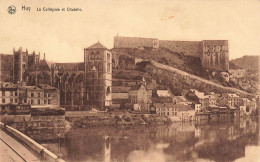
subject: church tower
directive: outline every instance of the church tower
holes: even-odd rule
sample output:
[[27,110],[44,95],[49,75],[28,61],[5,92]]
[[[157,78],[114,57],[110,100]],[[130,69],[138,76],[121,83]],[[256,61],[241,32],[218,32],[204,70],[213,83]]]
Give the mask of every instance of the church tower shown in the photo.
[[112,103],[111,90],[112,92],[112,53],[105,47],[100,43],[99,42],[89,47],[84,49],[84,69],[85,74],[84,76],[85,84],[87,92],[88,95],[86,96],[87,104],[100,109],[104,109],[106,106],[110,106]]
[[25,71],[28,67],[28,53],[27,48],[25,52],[23,52],[21,47],[17,50],[19,51],[15,51],[15,49],[13,49],[13,53],[14,57],[13,62],[14,60],[13,65],[13,82],[15,83],[19,83],[23,82],[23,75]]

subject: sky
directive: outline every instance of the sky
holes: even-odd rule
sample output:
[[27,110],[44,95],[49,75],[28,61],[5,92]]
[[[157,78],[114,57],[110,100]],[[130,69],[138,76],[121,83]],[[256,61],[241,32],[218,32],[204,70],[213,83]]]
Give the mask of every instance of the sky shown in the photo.
[[[33,51],[40,52],[42,59],[44,52],[48,61],[63,62],[83,62],[84,54],[83,49],[90,46],[98,41],[108,48],[113,48],[113,40],[116,35],[122,36],[137,37],[157,38],[161,40],[181,40],[190,41],[213,40],[229,40],[229,56],[230,60],[245,55],[260,55],[260,0],[228,0],[187,0],[183,1],[179,0],[97,0],[29,0],[0,0],[0,53],[9,54],[13,54],[13,47],[17,50],[20,46],[24,50],[27,48],[30,54]],[[82,11],[61,11],[57,12],[45,11],[37,11],[37,8],[44,8],[81,8]],[[16,6],[16,14],[10,14],[6,11],[10,5]],[[30,7],[30,11],[22,10],[22,6]]]

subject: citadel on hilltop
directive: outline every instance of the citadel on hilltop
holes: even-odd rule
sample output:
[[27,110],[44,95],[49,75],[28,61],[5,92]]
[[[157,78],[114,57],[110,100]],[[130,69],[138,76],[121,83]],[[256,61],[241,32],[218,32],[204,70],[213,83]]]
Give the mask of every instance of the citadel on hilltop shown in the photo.
[[229,70],[229,54],[228,41],[226,40],[214,40],[192,41],[187,41],[159,40],[155,38],[150,38],[130,37],[126,37],[116,36],[114,39],[114,48],[138,48],[147,47],[155,49],[164,48],[175,52],[182,53],[187,56],[199,57],[204,68],[209,69],[213,69],[225,71]]

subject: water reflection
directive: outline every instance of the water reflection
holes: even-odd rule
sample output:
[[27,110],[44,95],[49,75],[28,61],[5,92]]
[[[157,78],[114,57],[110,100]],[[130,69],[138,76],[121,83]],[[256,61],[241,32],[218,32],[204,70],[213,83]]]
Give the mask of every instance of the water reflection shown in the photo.
[[[216,123],[174,123],[170,126],[145,127],[115,128],[111,127],[97,128],[73,129],[66,133],[60,143],[62,158],[68,161],[157,161],[195,161],[199,160],[208,161],[256,161],[259,156],[260,147],[259,138],[259,124],[257,119],[242,119],[237,121]],[[41,144],[57,154],[59,150],[58,141],[53,141],[49,143],[44,142]]]

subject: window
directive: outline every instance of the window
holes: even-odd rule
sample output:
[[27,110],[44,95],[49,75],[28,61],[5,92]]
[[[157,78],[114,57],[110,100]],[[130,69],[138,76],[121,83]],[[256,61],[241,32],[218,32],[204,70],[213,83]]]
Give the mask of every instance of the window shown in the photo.
[[24,103],[27,103],[27,101],[28,100],[24,99]]
[[11,97],[10,102],[13,103],[13,99]]
[[32,99],[31,102],[31,104],[34,104],[34,99]]
[[92,64],[90,62],[88,65],[88,69],[90,72],[92,68]]
[[107,88],[107,92],[109,95],[110,91],[110,86],[108,86]]
[[19,95],[17,94],[19,93],[15,92],[15,96]]
[[51,100],[49,98],[48,100],[48,104],[51,104]]
[[5,91],[2,91],[2,96],[5,96]]
[[249,112],[249,107],[247,105],[246,110],[246,112]]
[[47,97],[47,95],[48,94],[44,93],[44,97]]
[[3,105],[2,110],[5,110],[5,106],[4,107]]
[[45,98],[44,103],[45,104],[47,104],[47,100]]
[[95,55],[92,51],[90,55],[90,60],[94,60],[95,59]]
[[98,66],[98,71],[103,71],[103,67],[102,63],[99,63]]
[[107,63],[107,72],[110,72],[110,63]]
[[48,97],[51,97],[51,94],[48,94]]
[[34,97],[34,93],[31,93],[31,97]]
[[40,106],[40,99],[38,99],[38,103]]
[[39,92],[38,95],[39,98],[41,96]]
[[17,100],[18,99],[15,99],[15,103],[18,103]]
[[111,58],[110,57],[110,53],[107,53],[107,60],[109,63]]
[[5,103],[5,99],[3,97],[2,99],[2,103]]
[[13,96],[13,91],[10,91],[10,96]]
[[98,59],[102,58],[100,56],[100,52],[98,50],[96,53],[96,59],[100,60]]

